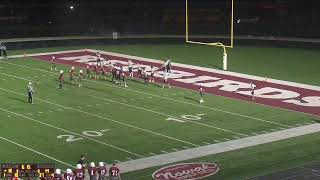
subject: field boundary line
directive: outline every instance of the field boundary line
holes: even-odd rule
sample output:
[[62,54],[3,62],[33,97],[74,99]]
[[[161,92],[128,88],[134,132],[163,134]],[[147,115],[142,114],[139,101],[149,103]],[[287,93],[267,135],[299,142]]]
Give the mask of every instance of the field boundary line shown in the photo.
[[124,149],[107,143],[85,136],[81,134],[70,131],[56,126],[40,121],[23,115],[6,109],[4,109],[0,107],[0,111],[1,110],[5,112],[13,114],[17,116],[19,116],[32,121],[49,127],[65,132],[75,135],[79,136],[88,140],[95,141],[93,142],[99,143],[112,148],[125,152],[129,154],[134,155],[138,157],[144,157],[140,155]]
[[55,161],[65,165],[69,167],[75,167],[71,165],[62,161],[52,157],[48,155],[42,153],[38,151],[31,148],[25,146],[13,141],[8,139],[1,136],[0,135],[0,139],[4,140],[5,141],[15,145],[21,147],[37,154],[43,156],[47,158]]
[[[138,91],[128,88],[126,88],[114,85],[101,82],[92,80],[84,79],[86,81],[111,87],[119,88],[120,89],[129,91],[134,92],[140,94],[148,95],[154,97],[160,98],[172,101],[190,105],[198,107],[212,110],[220,112],[237,116],[255,120],[267,123],[279,125],[285,127],[292,127],[292,126],[285,124],[275,122],[266,120],[259,118],[241,114],[228,111],[211,107],[198,104],[196,104],[175,99],[158,95],[152,94],[146,92]],[[6,62],[2,62],[5,63],[10,64],[12,65],[26,68],[40,71],[48,73],[57,75],[58,74],[53,72],[42,70],[43,69],[34,68],[26,66],[13,63]],[[288,111],[293,112],[300,113],[308,115],[312,115],[307,113],[295,111],[288,109],[281,108],[267,105],[263,104],[257,104],[260,105]],[[223,96],[223,97],[231,99],[235,99],[231,98]],[[238,100],[242,101],[244,100],[237,99],[236,100]],[[250,102],[256,104],[258,103]],[[247,102],[248,101],[243,101],[245,102]]]
[[[179,139],[169,136],[156,132],[149,130],[136,126],[132,125],[119,121],[109,118],[94,114],[84,111],[80,110],[70,107],[68,107],[55,103],[45,100],[38,98],[34,98],[34,99],[53,105],[58,106],[65,109],[70,110],[76,111],[85,114],[103,119],[117,123],[131,128],[136,129],[156,135],[169,139],[187,144],[197,147],[199,146],[199,145],[189,142]],[[0,90],[13,93],[19,95],[27,97],[27,95],[10,90],[2,88],[0,88]],[[134,153],[136,156],[140,156],[140,157],[142,156]]]
[[243,138],[215,144],[203,146],[195,148],[183,150],[166,154],[163,154],[124,162],[117,164],[123,173],[130,172],[163,165],[189,160],[206,156],[208,156],[222,153],[249,147],[265,144],[296,137],[314,133],[320,132],[320,124],[313,124],[304,126],[297,127],[271,133],[248,137]]
[[90,95],[88,96],[98,99],[103,100],[114,103],[120,104],[126,106],[131,107],[142,110],[149,112],[150,112],[161,115],[168,117],[172,117],[175,118],[192,123],[197,124],[203,126],[209,127],[215,129],[221,130],[222,131],[239,135],[243,136],[247,136],[247,135],[233,131],[225,129],[210,125],[204,123],[200,123],[198,122],[185,119],[184,119],[174,116],[164,113],[163,113],[156,111],[144,108],[137,106],[132,105],[124,103],[118,102],[108,99],[96,96]]

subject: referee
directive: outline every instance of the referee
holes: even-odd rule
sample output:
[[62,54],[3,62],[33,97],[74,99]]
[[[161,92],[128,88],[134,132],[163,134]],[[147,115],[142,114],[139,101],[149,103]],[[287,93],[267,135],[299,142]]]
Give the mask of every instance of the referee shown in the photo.
[[29,82],[27,87],[28,95],[28,102],[29,104],[33,104],[33,95],[34,91],[32,85],[32,84],[33,83]]

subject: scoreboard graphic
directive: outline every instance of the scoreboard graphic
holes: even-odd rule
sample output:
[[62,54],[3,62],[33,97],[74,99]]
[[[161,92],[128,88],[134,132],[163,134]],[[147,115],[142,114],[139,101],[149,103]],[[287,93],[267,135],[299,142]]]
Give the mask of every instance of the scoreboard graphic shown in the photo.
[[19,178],[28,177],[52,177],[55,171],[54,164],[41,164],[31,163],[15,164],[11,164],[7,163],[9,164],[1,164],[1,177],[4,178],[8,178],[15,177]]

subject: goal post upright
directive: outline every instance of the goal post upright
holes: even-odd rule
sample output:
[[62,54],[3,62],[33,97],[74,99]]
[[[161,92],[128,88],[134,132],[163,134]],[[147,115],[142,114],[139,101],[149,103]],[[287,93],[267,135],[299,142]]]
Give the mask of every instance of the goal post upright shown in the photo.
[[185,18],[186,23],[185,28],[185,42],[188,43],[195,44],[212,46],[221,47],[223,48],[223,70],[227,70],[227,68],[228,60],[227,62],[228,56],[226,47],[227,48],[233,48],[234,44],[234,40],[233,42],[234,36],[234,0],[230,0],[231,2],[231,14],[230,33],[230,45],[224,45],[224,44],[220,42],[206,43],[208,42],[190,41],[189,38],[189,20],[188,5],[188,1],[190,0],[185,0]]

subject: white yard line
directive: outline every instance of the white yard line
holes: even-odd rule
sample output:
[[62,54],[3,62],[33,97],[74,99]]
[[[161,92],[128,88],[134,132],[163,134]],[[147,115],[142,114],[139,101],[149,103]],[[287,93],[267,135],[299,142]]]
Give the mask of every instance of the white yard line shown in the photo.
[[[156,114],[161,115],[168,117],[176,118],[177,119],[181,119],[175,116],[160,112],[156,111],[141,107],[135,105],[131,105],[127,103],[123,103],[116,101],[111,100],[109,99],[96,96],[92,95],[88,95],[91,97],[102,100],[114,103],[121,104],[121,105],[130,107],[138,109],[149,112]],[[209,125],[204,123],[196,122],[198,121],[193,121],[185,119],[182,120],[184,121],[196,124],[207,127],[220,130],[226,132],[235,134],[243,136],[247,136],[245,134],[236,132],[234,131],[229,130],[215,126]]]
[[138,159],[131,161],[124,162],[117,164],[123,173],[128,172],[159,166],[163,165],[202,157],[226,152],[259,145],[273,142],[287,139],[313,133],[320,132],[320,124],[311,124],[313,125],[308,125],[284,130],[276,132],[243,138],[215,144],[199,147],[191,149],[183,150],[176,152],[172,152],[167,154],[163,154],[155,156]]
[[[169,136],[156,132],[149,130],[136,126],[132,125],[119,121],[109,118],[101,116],[91,113],[81,110],[70,107],[68,107],[58,104],[45,100],[38,98],[33,98],[35,99],[49,104],[53,105],[69,110],[77,111],[78,112],[99,118],[114,122],[125,126],[140,130],[152,134],[176,141],[191,145],[198,147],[199,145],[189,142],[182,140]],[[13,91],[7,89],[1,88],[0,89],[1,90],[19,95],[27,97],[27,95]],[[140,156],[139,154],[138,156]]]
[[137,154],[119,147],[113,145],[88,137],[81,134],[70,131],[56,126],[40,121],[23,115],[6,109],[0,108],[0,110],[1,110],[8,113],[13,114],[37,123],[53,128],[61,131],[69,133],[75,135],[79,136],[88,140],[90,140],[104,145],[115,149],[118,150],[125,152],[129,154],[134,155],[138,157],[142,157],[141,155]]
[[[94,83],[117,88],[141,94],[147,95],[151,97],[155,97],[168,100],[185,104],[198,107],[212,110],[224,113],[246,118],[255,120],[267,123],[279,125],[285,127],[291,127],[291,126],[284,124],[266,120],[259,118],[241,114],[216,108],[206,106],[183,101],[171,98],[153,94],[148,93],[131,89],[118,86],[101,82],[92,80],[90,80],[84,79],[87,81]],[[29,67],[28,66],[20,65],[14,63],[6,62],[2,62],[4,63],[16,66],[25,68],[39,71],[44,72],[51,74],[58,75],[58,74],[53,72],[47,71],[41,69]],[[271,107],[283,110],[285,110],[293,112],[298,112],[296,111],[290,110],[272,106],[262,104],[258,104],[261,105]],[[306,113],[300,112],[304,114],[311,115]],[[239,101],[243,101],[245,100],[241,100]]]
[[27,150],[35,153],[42,156],[57,162],[65,165],[69,167],[75,167],[67,163],[62,161],[50,156],[40,152],[34,149],[30,148],[18,143],[8,139],[1,136],[0,135],[0,139],[4,140],[5,141],[15,145],[23,148]]

